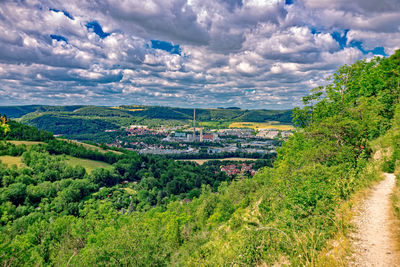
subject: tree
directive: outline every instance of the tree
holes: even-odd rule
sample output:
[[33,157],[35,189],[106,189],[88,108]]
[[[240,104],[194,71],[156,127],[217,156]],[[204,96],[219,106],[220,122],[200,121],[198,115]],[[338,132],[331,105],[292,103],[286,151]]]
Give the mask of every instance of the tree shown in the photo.
[[7,134],[10,130],[10,128],[8,124],[7,124],[9,120],[7,118],[5,114],[4,116],[0,116],[0,133],[2,133]]

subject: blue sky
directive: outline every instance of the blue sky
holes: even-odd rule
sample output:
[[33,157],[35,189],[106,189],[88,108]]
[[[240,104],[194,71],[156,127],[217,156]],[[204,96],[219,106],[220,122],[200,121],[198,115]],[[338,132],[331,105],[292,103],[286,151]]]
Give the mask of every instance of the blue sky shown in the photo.
[[46,104],[55,105],[78,104],[111,105],[136,104],[194,107],[219,107],[238,106],[244,108],[284,109],[300,105],[302,96],[307,95],[311,88],[325,84],[325,80],[338,66],[351,63],[358,59],[389,55],[400,48],[400,1],[396,0],[231,0],[156,0],[139,1],[95,0],[47,0],[9,1],[0,1],[0,105]]

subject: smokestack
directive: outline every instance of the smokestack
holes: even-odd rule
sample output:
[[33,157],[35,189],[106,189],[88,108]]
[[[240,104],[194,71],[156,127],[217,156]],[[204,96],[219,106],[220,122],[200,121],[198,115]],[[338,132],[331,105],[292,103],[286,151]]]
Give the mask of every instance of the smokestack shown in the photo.
[[195,117],[196,113],[194,108],[194,112],[193,115],[194,113],[193,118],[193,141],[197,140],[196,139],[196,135],[195,122]]

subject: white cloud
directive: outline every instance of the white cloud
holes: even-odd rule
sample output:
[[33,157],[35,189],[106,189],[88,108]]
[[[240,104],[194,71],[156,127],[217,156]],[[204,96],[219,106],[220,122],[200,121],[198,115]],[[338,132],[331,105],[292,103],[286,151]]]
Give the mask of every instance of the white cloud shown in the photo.
[[[361,42],[363,49],[372,50],[377,47],[384,47],[386,53],[390,54],[400,47],[400,2],[396,0],[381,0],[378,6],[374,0],[325,0],[299,0],[287,6],[284,0],[169,0],[130,1],[97,0],[63,1],[59,0],[0,1],[0,80],[0,105],[41,103],[64,104],[85,103],[114,105],[136,103],[192,106],[213,106],[236,105],[249,108],[290,108],[300,103],[301,96],[306,95],[309,89],[324,82],[325,77],[331,74],[337,67],[371,55],[363,55],[359,49],[351,47],[352,41]],[[167,41],[181,48],[173,53],[159,49],[153,49],[151,40]],[[347,46],[343,50],[331,34],[335,32],[343,33],[347,28]],[[97,21],[108,36],[101,36],[92,29],[88,30],[85,25],[92,21]]]

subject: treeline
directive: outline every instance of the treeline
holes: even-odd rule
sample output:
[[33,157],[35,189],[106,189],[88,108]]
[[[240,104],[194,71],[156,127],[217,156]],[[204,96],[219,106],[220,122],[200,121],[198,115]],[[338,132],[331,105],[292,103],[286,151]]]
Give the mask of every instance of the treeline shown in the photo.
[[258,153],[236,152],[231,152],[211,153],[207,153],[207,151],[200,152],[195,154],[184,153],[176,154],[167,154],[166,157],[176,159],[219,159],[236,157],[243,158],[268,159],[272,159],[272,160],[276,158],[276,153]]
[[[0,236],[2,241],[0,252],[2,263],[13,266],[54,263],[53,253],[58,245],[56,239],[65,240],[60,234],[66,229],[59,228],[62,232],[54,233],[55,222],[73,219],[83,220],[90,219],[97,228],[96,219],[102,220],[105,214],[119,214],[130,216],[139,211],[151,210],[155,207],[165,209],[168,204],[180,200],[189,201],[201,195],[201,186],[208,185],[211,191],[215,192],[231,178],[219,171],[219,165],[212,164],[202,167],[190,162],[181,162],[157,156],[142,156],[130,151],[123,151],[127,153],[102,152],[90,149],[80,144],[49,138],[46,142],[36,145],[17,145],[6,142],[0,142],[0,156],[7,155],[20,157],[23,166],[17,167],[0,164]],[[102,161],[112,164],[112,168],[101,168],[88,172],[81,166],[71,166],[67,161],[70,156]],[[38,239],[27,239],[21,243],[16,240],[30,236],[33,232],[40,229],[45,230],[45,236],[51,233],[52,238],[45,241],[43,236]],[[28,140],[37,135],[28,126],[24,135],[32,134]],[[85,243],[86,235],[82,231],[79,238]],[[77,226],[71,222],[72,230]]]
[[[210,184],[216,191],[221,182],[231,179],[219,170],[219,166],[212,165],[204,167],[198,167],[194,163],[169,160],[163,157],[149,156],[141,156],[132,152],[128,154],[116,154],[111,152],[103,153],[103,159],[98,156],[100,152],[85,149],[83,146],[56,140],[52,140],[45,145],[38,145],[28,148],[24,145],[18,146],[8,143],[1,143],[0,150],[0,155],[22,156],[22,161],[28,168],[6,168],[3,164],[0,176],[1,188],[3,193],[0,203],[7,205],[8,209],[13,205],[15,210],[22,205],[28,205],[28,213],[39,207],[42,200],[38,197],[30,196],[27,187],[31,186],[54,186],[58,190],[48,189],[52,192],[51,196],[44,193],[43,197],[47,197],[42,201],[51,201],[64,189],[50,183],[72,179],[70,183],[75,184],[75,180],[85,180],[78,183],[84,186],[85,194],[77,194],[74,200],[73,208],[66,207],[66,214],[77,215],[77,208],[87,195],[97,190],[101,187],[109,188],[100,192],[93,199],[102,198],[105,191],[113,195],[114,191],[125,191],[118,189],[122,187],[121,182],[130,183],[130,189],[138,192],[133,195],[128,193],[118,198],[118,202],[125,201],[126,205],[119,206],[133,210],[147,208],[156,205],[163,205],[177,198],[192,198],[200,194],[200,187],[204,184]],[[51,156],[55,151],[59,154],[101,160],[113,164],[111,169],[96,169],[88,174],[82,166],[75,167],[69,166],[67,162],[63,156]],[[32,197],[39,202],[31,202]],[[65,211],[58,208],[57,212]]]
[[44,114],[28,120],[28,123],[40,129],[44,129],[51,132],[55,134],[71,135],[86,134],[95,134],[99,132],[104,132],[105,129],[119,129],[120,127],[114,123],[99,119],[75,118],[68,117],[64,116],[59,116],[56,114]]
[[14,140],[37,141],[45,141],[54,139],[53,134],[47,131],[42,130],[38,130],[37,128],[30,126],[21,124],[16,122],[12,120],[11,120],[6,124],[8,124],[10,129],[11,130],[6,133],[0,131],[0,140]]
[[[47,142],[47,147],[46,145],[47,151],[51,154],[60,155],[64,154],[65,155],[69,155],[74,157],[94,160],[101,161],[111,164],[115,163],[119,160],[128,156],[119,154],[109,151],[104,153],[97,150],[91,149],[87,149],[83,144],[79,144],[72,142],[61,140],[54,139]],[[130,152],[125,152],[128,153]]]

